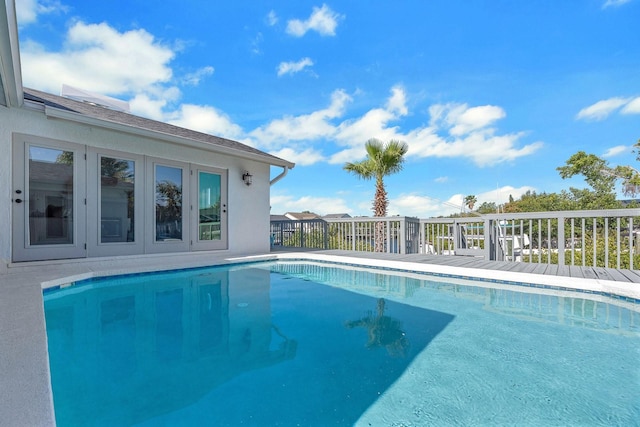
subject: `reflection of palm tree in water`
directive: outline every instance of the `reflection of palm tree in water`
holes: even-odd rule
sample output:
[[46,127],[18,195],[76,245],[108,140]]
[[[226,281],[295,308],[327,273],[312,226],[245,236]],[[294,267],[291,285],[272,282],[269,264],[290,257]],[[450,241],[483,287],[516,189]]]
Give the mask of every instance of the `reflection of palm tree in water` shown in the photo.
[[404,357],[409,346],[409,342],[402,330],[402,323],[396,319],[384,315],[385,303],[385,299],[379,298],[377,305],[377,312],[368,312],[367,316],[359,320],[345,322],[346,328],[363,327],[368,329],[368,340],[366,347],[371,349],[382,347],[386,348],[389,355],[396,357]]

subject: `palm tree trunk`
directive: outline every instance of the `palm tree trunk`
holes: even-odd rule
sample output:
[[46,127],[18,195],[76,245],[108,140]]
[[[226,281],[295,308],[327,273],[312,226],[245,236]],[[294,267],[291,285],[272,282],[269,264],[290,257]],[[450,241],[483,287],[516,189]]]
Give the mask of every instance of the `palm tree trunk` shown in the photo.
[[[378,177],[376,180],[376,189],[373,208],[375,217],[385,217],[387,214],[387,210],[388,202],[387,195],[382,177]],[[375,224],[374,239],[374,252],[385,252],[385,247],[386,234],[385,231],[385,221],[380,221]]]
[[374,252],[378,252],[380,253],[385,252],[385,242],[386,238],[385,221],[379,221],[375,223],[374,238]]

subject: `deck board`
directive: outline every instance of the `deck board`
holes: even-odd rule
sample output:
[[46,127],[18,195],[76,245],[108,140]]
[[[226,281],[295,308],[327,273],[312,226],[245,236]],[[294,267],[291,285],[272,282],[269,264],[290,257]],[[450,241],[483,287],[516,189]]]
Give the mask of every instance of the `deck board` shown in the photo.
[[[486,270],[505,271],[553,276],[606,280],[633,283],[640,283],[640,270],[621,269],[585,266],[565,266],[543,263],[509,262],[503,261],[486,261],[482,258],[466,256],[427,255],[421,254],[399,254],[338,250],[312,250],[316,253],[328,255],[346,256],[358,258],[399,261],[446,266],[461,268],[473,268]],[[274,248],[273,252],[302,252],[295,248]],[[301,250],[307,253],[310,250]]]
[[634,283],[640,283],[640,272],[637,270],[621,269],[620,272],[622,274],[631,282]]

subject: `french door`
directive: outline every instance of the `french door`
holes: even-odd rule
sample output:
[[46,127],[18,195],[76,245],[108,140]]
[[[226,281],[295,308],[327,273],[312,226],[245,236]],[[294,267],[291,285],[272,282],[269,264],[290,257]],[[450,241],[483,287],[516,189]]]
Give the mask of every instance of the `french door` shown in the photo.
[[28,261],[32,260],[77,258],[86,256],[86,163],[84,146],[62,142],[51,142],[17,136],[13,143],[12,236],[13,261]]
[[143,156],[101,149],[88,148],[88,186],[89,190],[88,205],[88,244],[89,256],[111,256],[137,254],[143,253],[144,241],[143,215],[144,199],[144,166],[144,160]]
[[149,192],[146,218],[147,222],[146,249],[147,253],[226,249],[228,245],[227,232],[227,171],[220,169],[161,159],[147,159],[147,176]]
[[89,147],[82,145],[22,136],[13,141],[12,246],[12,261],[26,261],[108,256],[224,249],[228,248],[227,225],[227,170]]
[[191,234],[193,250],[227,249],[227,176],[226,171],[218,169],[201,167],[193,165],[191,169],[192,195],[191,194],[192,229]]

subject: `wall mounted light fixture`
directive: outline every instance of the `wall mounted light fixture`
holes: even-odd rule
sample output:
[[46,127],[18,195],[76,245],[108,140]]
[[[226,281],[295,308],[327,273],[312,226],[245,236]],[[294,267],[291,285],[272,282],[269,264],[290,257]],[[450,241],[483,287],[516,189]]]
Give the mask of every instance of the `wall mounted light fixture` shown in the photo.
[[246,172],[242,175],[242,179],[244,183],[248,186],[250,186],[252,183],[252,176],[248,171],[244,171]]

